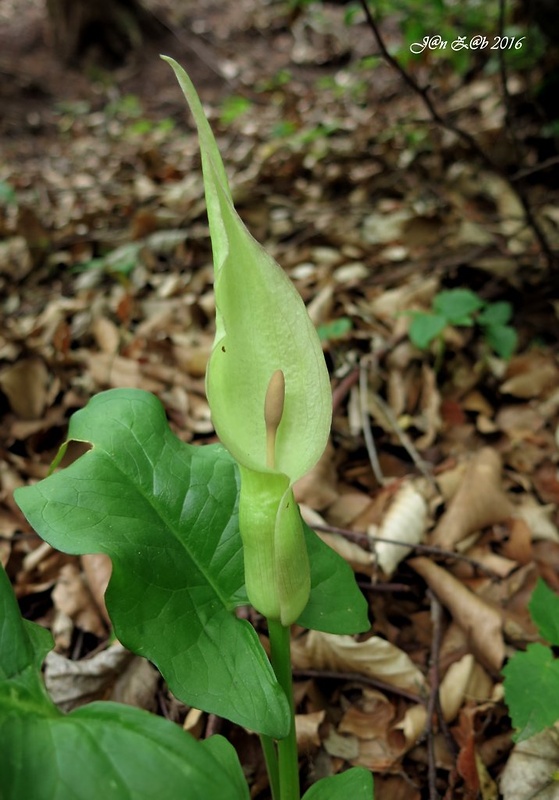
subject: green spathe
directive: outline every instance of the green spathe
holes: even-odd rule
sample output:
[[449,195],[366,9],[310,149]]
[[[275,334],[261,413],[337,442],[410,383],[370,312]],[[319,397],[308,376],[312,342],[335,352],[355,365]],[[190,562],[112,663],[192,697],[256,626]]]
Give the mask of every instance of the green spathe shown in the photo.
[[[283,271],[250,234],[234,208],[225,170],[212,132],[195,89],[183,69],[172,59],[163,57],[174,70],[198,127],[215,272],[216,334],[206,376],[206,390],[217,435],[241,467],[240,528],[245,550],[245,569],[248,598],[258,611],[286,625],[294,621],[304,609],[309,595],[310,579],[302,526],[290,486],[314,466],[325,449],[331,422],[331,389],[320,341],[299,294]],[[271,438],[265,415],[268,389],[280,371],[283,376],[281,412]]]
[[310,592],[310,569],[301,517],[288,480],[285,475],[274,473],[260,473],[240,466],[241,480],[241,489],[239,497],[239,528],[242,534],[245,569],[245,579],[247,594],[255,608],[267,617],[288,625],[296,620],[307,604]]

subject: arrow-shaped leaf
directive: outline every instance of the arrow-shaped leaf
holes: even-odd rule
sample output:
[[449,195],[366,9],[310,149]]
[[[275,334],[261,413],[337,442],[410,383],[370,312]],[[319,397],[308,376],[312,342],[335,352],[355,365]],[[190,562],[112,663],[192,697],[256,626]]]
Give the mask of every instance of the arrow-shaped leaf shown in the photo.
[[154,396],[139,390],[113,390],[96,396],[70,420],[69,439],[91,443],[93,448],[70,466],[35,485],[17,490],[16,499],[29,521],[45,540],[61,551],[74,554],[105,552],[112,558],[113,572],[105,598],[117,636],[126,647],[156,663],[174,694],[188,704],[220,715],[277,739],[286,735],[289,723],[287,702],[252,626],[232,613],[242,599],[243,569],[236,514],[238,488],[233,460],[221,446],[194,447],[181,442],[169,429],[162,406]]

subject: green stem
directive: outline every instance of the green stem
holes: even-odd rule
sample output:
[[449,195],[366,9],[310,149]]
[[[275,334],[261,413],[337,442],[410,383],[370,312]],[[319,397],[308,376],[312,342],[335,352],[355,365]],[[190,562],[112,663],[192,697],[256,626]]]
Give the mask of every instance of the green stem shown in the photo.
[[260,737],[261,744],[265,759],[272,795],[272,800],[280,800],[280,779],[278,761],[276,749],[274,741],[271,737],[262,734]]
[[268,620],[268,625],[271,653],[271,662],[278,681],[285,693],[290,706],[291,721],[290,730],[287,736],[277,742],[280,791],[278,800],[300,800],[300,793],[298,760],[292,680],[290,649],[290,629],[273,620]]

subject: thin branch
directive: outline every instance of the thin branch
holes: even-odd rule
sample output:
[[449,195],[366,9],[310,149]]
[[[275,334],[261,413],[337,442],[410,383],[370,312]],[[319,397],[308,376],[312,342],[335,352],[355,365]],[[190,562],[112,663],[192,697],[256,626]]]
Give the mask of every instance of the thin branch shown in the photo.
[[402,445],[407,451],[418,470],[428,482],[436,494],[440,495],[441,493],[436,481],[432,475],[430,470],[430,466],[424,461],[408,435],[403,431],[391,409],[378,393],[375,393],[374,397],[381,410],[385,415],[393,430],[396,434]]
[[428,774],[429,800],[439,800],[439,795],[436,788],[436,765],[434,719],[439,705],[439,691],[440,683],[439,658],[442,636],[442,607],[436,596],[429,591],[431,606],[431,617],[433,625],[429,670],[430,686],[430,692],[427,704],[427,712],[426,729],[428,756]]
[[358,366],[347,374],[334,389],[332,394],[333,414],[335,414],[341,405],[347,395],[353,386],[358,383],[360,371]]
[[534,214],[526,192],[518,180],[513,181],[503,169],[482,149],[474,137],[468,132],[439,113],[429,94],[430,87],[422,87],[415,80],[388,51],[376,22],[369,8],[367,0],[359,0],[364,12],[369,27],[385,60],[396,70],[410,89],[419,96],[429,112],[434,122],[459,137],[474,152],[487,168],[499,175],[507,183],[518,198],[523,208],[525,217],[537,240],[549,268],[557,265],[559,258],[550,245],[544,232]]
[[476,560],[457,552],[451,551],[432,545],[414,544],[400,540],[385,538],[357,532],[325,524],[312,524],[312,529],[316,531],[335,533],[340,535],[358,544],[366,550],[371,550],[371,543],[382,542],[402,546],[419,553],[437,556],[446,560],[456,560],[466,562],[477,571],[493,579],[500,580],[501,576],[496,572],[477,561]]
[[530,176],[538,172],[543,171],[551,167],[559,164],[559,156],[554,156],[547,159],[539,164],[519,170],[510,177],[510,181],[518,181]]
[[294,676],[302,677],[323,678],[360,683],[372,686],[384,692],[394,694],[416,703],[423,703],[426,701],[421,696],[412,692],[369,676],[366,676],[359,673],[345,672],[339,672],[327,670],[303,669],[294,668],[293,671]]
[[371,465],[375,478],[380,486],[384,486],[385,481],[380,464],[372,432],[368,410],[368,392],[367,369],[364,359],[360,364],[359,377],[359,392],[361,419],[365,443]]

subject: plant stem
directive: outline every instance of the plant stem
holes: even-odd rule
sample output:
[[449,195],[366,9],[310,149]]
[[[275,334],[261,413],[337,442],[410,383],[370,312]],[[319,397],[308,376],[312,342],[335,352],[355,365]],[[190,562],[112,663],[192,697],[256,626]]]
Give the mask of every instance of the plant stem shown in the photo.
[[291,715],[291,724],[289,734],[277,742],[280,792],[278,800],[300,800],[300,793],[297,744],[296,737],[290,649],[290,629],[273,620],[268,620],[268,626],[271,651],[271,662],[278,681],[285,693],[289,703]]
[[272,800],[280,800],[280,779],[278,761],[276,749],[274,741],[271,737],[262,734],[260,737],[261,744],[265,759],[270,785],[272,796]]

